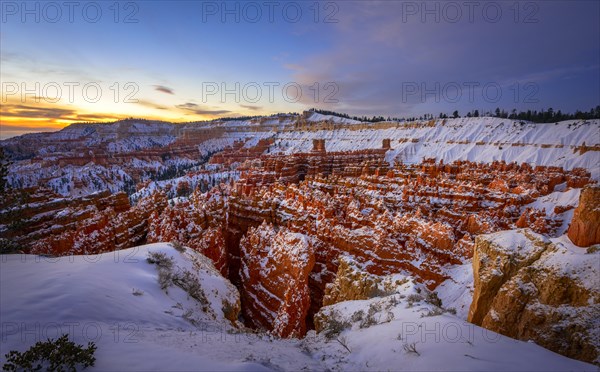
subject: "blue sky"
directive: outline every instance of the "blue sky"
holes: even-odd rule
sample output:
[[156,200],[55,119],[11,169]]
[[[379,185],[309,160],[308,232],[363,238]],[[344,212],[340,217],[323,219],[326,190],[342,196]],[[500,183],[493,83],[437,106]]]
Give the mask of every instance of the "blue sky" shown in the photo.
[[[2,95],[2,137],[22,132],[56,128],[81,120],[108,120],[130,116],[185,121],[302,110],[315,107],[362,115],[408,116],[442,112],[504,109],[538,109],[551,107],[565,111],[587,110],[600,103],[600,1],[534,1],[530,2],[498,1],[455,2],[417,1],[326,1],[222,2],[180,1],[90,2],[78,2],[69,20],[69,9],[61,2],[20,2],[2,1],[0,38]],[[221,97],[222,87],[238,92]],[[216,94],[207,94],[210,87],[218,87]],[[83,92],[84,84],[92,84],[91,90]],[[75,83],[70,98],[67,87]],[[269,100],[269,85],[274,87]],[[102,93],[96,101],[95,91]]]

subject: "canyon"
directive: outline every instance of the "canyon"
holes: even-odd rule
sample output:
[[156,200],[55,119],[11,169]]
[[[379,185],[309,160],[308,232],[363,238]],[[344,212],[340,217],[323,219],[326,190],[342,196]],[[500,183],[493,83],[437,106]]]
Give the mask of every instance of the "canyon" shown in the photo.
[[[174,242],[207,256],[219,272],[239,289],[242,320],[246,326],[280,337],[302,337],[313,328],[323,308],[344,301],[381,297],[400,284],[389,281],[386,291],[378,287],[384,279],[397,274],[409,277],[430,292],[453,279],[450,267],[473,264],[474,293],[467,320],[513,338],[532,339],[546,348],[574,358],[598,364],[600,347],[585,329],[597,329],[598,285],[587,277],[599,260],[600,217],[598,213],[599,143],[591,143],[600,125],[600,120],[537,124],[494,118],[468,118],[407,122],[365,123],[307,112],[301,115],[282,115],[244,121],[174,124],[131,120],[103,125],[73,125],[57,133],[29,135],[0,143],[13,160],[8,179],[13,188],[0,205],[0,240],[3,250],[57,256],[113,252],[147,243]],[[583,274],[569,279],[563,272],[575,262]],[[507,230],[518,238],[506,239]],[[558,261],[558,255],[572,258]]]

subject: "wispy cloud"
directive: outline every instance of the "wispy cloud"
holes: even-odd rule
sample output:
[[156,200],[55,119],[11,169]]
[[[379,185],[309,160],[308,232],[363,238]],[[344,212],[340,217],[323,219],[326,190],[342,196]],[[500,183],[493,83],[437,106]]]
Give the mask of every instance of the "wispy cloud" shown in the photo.
[[118,120],[124,117],[112,114],[80,112],[74,109],[56,105],[46,106],[40,105],[36,106],[32,105],[14,104],[2,104],[0,111],[0,115],[4,129],[8,126],[14,127],[28,123],[27,126],[31,126],[37,128],[42,128],[45,126],[62,126],[76,122],[98,122],[110,120]]
[[156,91],[159,91],[164,93],[173,95],[174,94],[174,90],[171,88],[161,85],[154,85]]
[[65,109],[53,107],[43,107],[24,105],[13,105],[7,104],[2,107],[1,113],[3,117],[16,117],[33,119],[31,118],[56,119],[64,119],[76,115],[76,111],[71,109]]
[[169,109],[165,106],[160,105],[149,100],[139,99],[138,99],[136,103],[143,106],[160,110],[167,110]]
[[194,114],[201,115],[211,115],[215,116],[230,113],[232,112],[228,110],[218,109],[213,109],[201,106],[195,103],[187,102],[187,103],[176,105],[177,108]]
[[240,105],[240,107],[253,111],[260,111],[264,108],[262,106],[244,105]]

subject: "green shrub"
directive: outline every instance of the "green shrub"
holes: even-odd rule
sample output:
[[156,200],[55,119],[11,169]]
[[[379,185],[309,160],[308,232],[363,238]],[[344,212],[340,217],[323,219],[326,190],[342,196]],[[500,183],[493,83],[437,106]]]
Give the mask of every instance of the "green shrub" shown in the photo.
[[78,345],[68,340],[68,335],[66,333],[56,340],[49,339],[44,342],[38,342],[28,350],[22,353],[17,351],[11,351],[5,355],[6,361],[2,369],[6,371],[29,370],[40,370],[45,367],[49,371],[75,371],[78,369],[84,369],[94,365],[96,358],[93,356],[97,348],[94,343],[88,343],[88,347],[85,350],[82,345]]

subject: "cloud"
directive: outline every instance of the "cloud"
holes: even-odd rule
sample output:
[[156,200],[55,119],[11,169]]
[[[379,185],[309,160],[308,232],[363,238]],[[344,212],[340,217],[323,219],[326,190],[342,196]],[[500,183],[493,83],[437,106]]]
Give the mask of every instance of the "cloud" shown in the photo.
[[[118,120],[123,117],[110,114],[90,114],[77,112],[76,110],[56,107],[49,107],[14,104],[4,104],[0,113],[3,118],[18,118],[26,120],[29,119],[46,119],[50,123],[57,120],[70,121],[95,121]],[[2,124],[6,126],[6,119]]]
[[240,107],[253,111],[259,111],[263,109],[263,107],[262,106],[244,105],[240,105]]
[[155,89],[156,90],[164,93],[173,95],[174,93],[173,89],[160,85],[154,85]]
[[[524,108],[523,96],[529,92],[521,92],[520,101],[515,103],[514,87],[517,82],[521,87],[530,82],[558,82],[568,75],[587,76],[590,82],[597,74],[597,67],[582,71],[577,70],[580,65],[598,66],[598,32],[594,33],[590,14],[598,11],[598,5],[586,5],[587,11],[569,9],[568,4],[544,2],[536,16],[540,21],[534,24],[515,23],[507,6],[503,4],[504,16],[499,23],[486,22],[479,8],[478,18],[472,23],[465,12],[461,22],[453,23],[443,20],[436,22],[432,15],[423,23],[420,14],[403,19],[403,2],[351,2],[343,2],[336,17],[340,22],[329,28],[330,47],[282,63],[282,67],[290,71],[292,79],[303,87],[302,104],[356,114],[399,115],[470,109],[494,106]],[[502,102],[490,103],[479,90],[472,102],[467,88],[462,90],[462,97],[457,103],[445,98],[454,96],[446,88],[455,85],[463,86],[476,82],[480,87],[490,83],[502,86]],[[580,90],[563,91],[562,98],[551,97],[550,89],[542,89],[538,97],[543,106],[563,107],[567,109],[572,97],[578,97]],[[434,90],[435,94],[403,96],[403,88],[409,84],[417,84],[424,91]],[[328,93],[322,87],[328,82],[334,82],[339,89],[335,96],[339,103],[325,102]],[[317,81],[320,85],[320,96],[317,103],[310,87]],[[561,53],[552,52],[557,40],[561,40]],[[575,19],[581,19],[576,27],[569,26]],[[592,101],[594,96],[585,100]]]
[[177,108],[186,111],[199,115],[221,115],[231,113],[231,111],[227,110],[217,110],[206,108],[191,102],[187,102],[187,103],[176,105]]
[[167,110],[168,108],[160,105],[148,100],[138,99],[136,103],[143,106],[152,108],[160,110]]
[[76,115],[76,111],[69,109],[42,107],[31,106],[27,105],[3,105],[1,113],[3,117],[17,117],[33,119],[61,119]]

